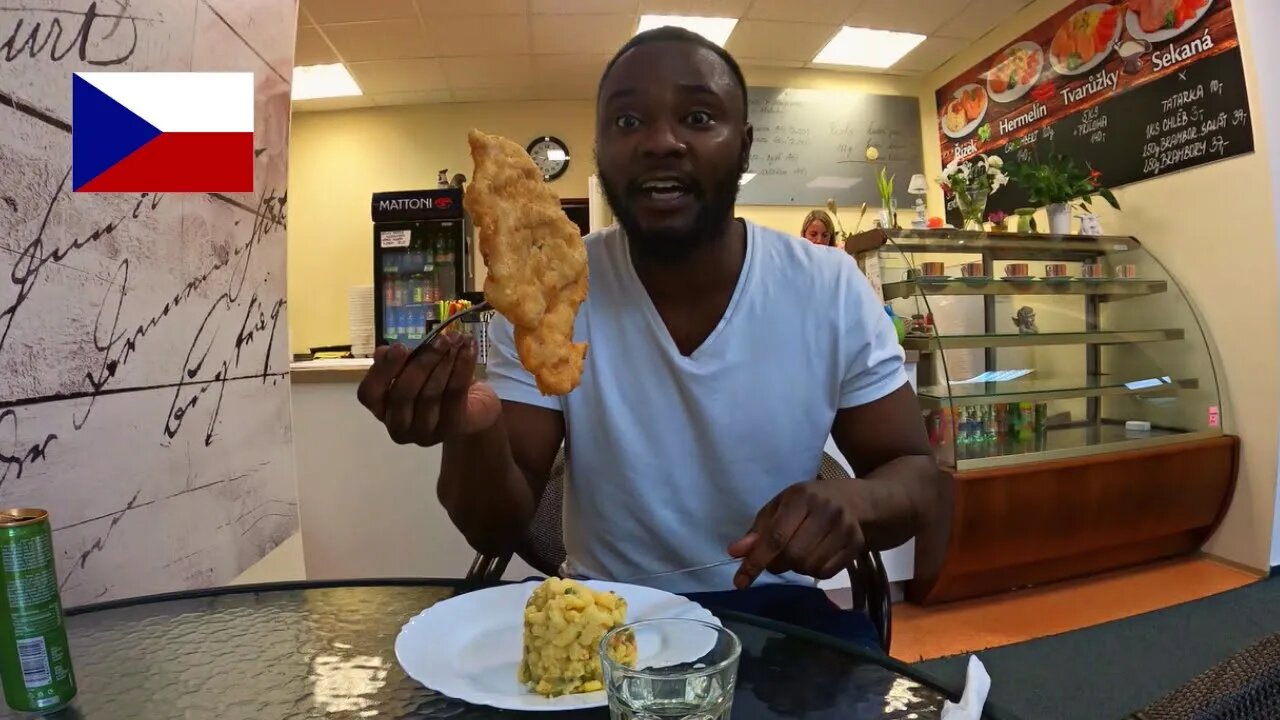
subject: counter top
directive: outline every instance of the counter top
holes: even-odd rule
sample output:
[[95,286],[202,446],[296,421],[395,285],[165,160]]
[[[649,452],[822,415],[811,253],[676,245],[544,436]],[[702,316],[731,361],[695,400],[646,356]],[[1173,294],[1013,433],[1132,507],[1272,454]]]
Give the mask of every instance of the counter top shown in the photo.
[[[298,383],[358,383],[372,365],[372,358],[351,358],[347,359],[317,360],[292,362],[290,366],[291,382]],[[914,364],[919,362],[920,353],[915,350],[906,350],[906,364]]]
[[372,358],[352,358],[348,359],[316,360],[294,362],[290,364],[291,382],[296,383],[358,383],[372,365]]

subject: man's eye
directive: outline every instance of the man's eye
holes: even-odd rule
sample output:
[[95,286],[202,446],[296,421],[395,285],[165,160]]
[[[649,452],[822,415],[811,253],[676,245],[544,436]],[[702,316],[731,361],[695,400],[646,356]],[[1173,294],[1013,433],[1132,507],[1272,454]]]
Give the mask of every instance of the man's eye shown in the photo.
[[622,115],[617,118],[615,122],[616,126],[623,129],[633,129],[639,126],[640,122],[638,118],[633,115]]
[[705,111],[698,110],[692,112],[687,116],[686,121],[692,125],[702,125],[709,124],[712,120],[711,115]]

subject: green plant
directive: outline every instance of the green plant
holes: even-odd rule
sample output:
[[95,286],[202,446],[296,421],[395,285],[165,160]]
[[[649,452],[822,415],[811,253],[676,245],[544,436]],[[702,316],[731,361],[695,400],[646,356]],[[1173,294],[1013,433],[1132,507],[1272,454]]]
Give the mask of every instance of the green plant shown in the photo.
[[1073,159],[1064,154],[1054,153],[1044,162],[1018,163],[1011,168],[1009,173],[1013,181],[1025,190],[1031,203],[1038,206],[1077,202],[1089,208],[1094,197],[1100,196],[1118,211],[1120,206],[1113,193],[1100,184],[1101,173],[1091,167],[1080,168]]
[[882,206],[886,208],[890,208],[893,197],[893,191],[896,175],[892,176],[887,175],[887,167],[882,167],[877,177],[877,183],[882,202]]

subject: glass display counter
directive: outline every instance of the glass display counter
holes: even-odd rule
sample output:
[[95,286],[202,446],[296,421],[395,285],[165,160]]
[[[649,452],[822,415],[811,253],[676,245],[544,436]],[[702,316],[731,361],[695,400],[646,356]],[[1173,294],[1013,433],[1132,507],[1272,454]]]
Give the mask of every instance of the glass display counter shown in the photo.
[[[1121,504],[1145,498],[1172,500],[1178,492],[1208,504],[1196,518],[1180,517],[1181,542],[1154,542],[1148,555],[1130,550],[1100,564],[1071,560],[1057,574],[1044,564],[1035,572],[1001,575],[1002,558],[985,557],[987,575],[926,595],[956,597],[1059,578],[1195,549],[1220,518],[1235,477],[1235,439],[1223,434],[1218,380],[1206,335],[1184,291],[1156,258],[1135,238],[975,232],[948,230],[874,230],[854,237],[845,248],[858,259],[905,333],[901,344],[920,353],[917,396],[939,462],[953,481],[957,515],[948,539],[948,563],[974,548],[961,533],[980,533],[1012,543],[1039,542],[1032,528],[1021,534],[991,525],[1033,521],[1086,531],[1090,513],[1114,506],[1115,527],[1091,528],[1094,551],[1108,544],[1096,538],[1122,532],[1134,513]],[[1065,533],[1043,547],[1047,555],[1075,555],[1072,539]],[[1210,474],[1213,479],[1156,478],[1193,465]],[[1092,483],[1123,475],[1111,488],[1096,488]],[[966,482],[983,479],[981,496]],[[996,503],[1001,512],[974,503]],[[1133,542],[1154,541],[1130,533]],[[932,564],[918,555],[917,566]]]
[[1204,333],[1182,289],[1135,238],[990,234],[973,231],[903,231],[888,234],[878,254],[883,297],[898,317],[925,316],[926,322],[908,333],[903,346],[922,353],[918,394],[941,462],[961,470],[1103,452],[1221,434],[1218,385]]

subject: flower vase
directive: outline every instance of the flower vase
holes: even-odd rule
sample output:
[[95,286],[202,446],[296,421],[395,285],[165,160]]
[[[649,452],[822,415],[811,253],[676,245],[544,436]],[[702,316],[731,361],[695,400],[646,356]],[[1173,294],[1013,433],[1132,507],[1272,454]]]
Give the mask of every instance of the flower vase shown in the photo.
[[1049,220],[1049,229],[1051,234],[1056,235],[1068,235],[1071,231],[1071,222],[1072,218],[1071,214],[1070,205],[1066,203],[1055,203],[1050,205],[1046,208]]
[[895,229],[897,226],[896,207],[896,200],[890,199],[887,203],[882,200],[883,205],[879,212],[879,217],[882,228],[887,229]]
[[982,188],[968,188],[956,194],[958,208],[964,221],[963,229],[970,230],[984,230],[984,216],[990,192]]

